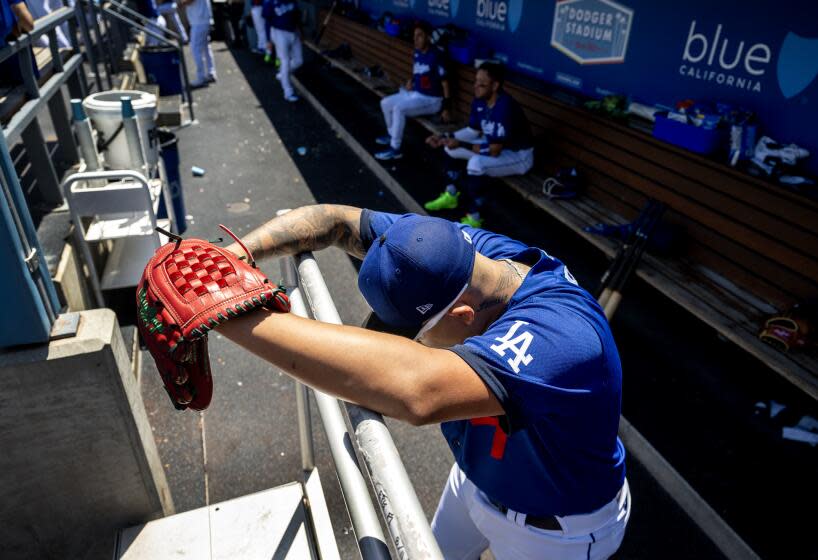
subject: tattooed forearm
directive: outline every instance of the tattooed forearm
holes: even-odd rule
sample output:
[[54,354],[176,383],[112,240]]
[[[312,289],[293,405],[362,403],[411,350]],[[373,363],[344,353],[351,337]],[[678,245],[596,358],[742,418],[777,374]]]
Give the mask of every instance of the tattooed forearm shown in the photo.
[[[295,254],[308,251],[316,251],[334,245],[361,259],[365,254],[359,231],[360,209],[346,206],[332,205],[315,205],[299,208],[272,220],[243,237],[243,241],[256,259]],[[241,252],[240,248],[235,244],[227,248],[235,252]]]

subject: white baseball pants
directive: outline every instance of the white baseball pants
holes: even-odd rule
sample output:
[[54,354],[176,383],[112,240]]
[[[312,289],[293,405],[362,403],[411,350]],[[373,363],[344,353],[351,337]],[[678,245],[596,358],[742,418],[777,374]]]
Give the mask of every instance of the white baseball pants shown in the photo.
[[302,44],[300,38],[297,33],[283,30],[275,28],[271,28],[271,37],[272,41],[275,45],[277,55],[281,62],[280,70],[281,82],[285,98],[295,94],[290,79],[290,74],[299,68],[303,62]]
[[[522,150],[504,150],[496,157],[485,155],[476,154],[472,151],[465,148],[457,148],[453,149],[445,148],[446,153],[453,158],[467,160],[467,174],[472,175],[486,175],[492,177],[500,177],[525,174],[533,167],[534,159],[534,152],[533,148]],[[476,144],[486,143],[486,139],[476,130],[466,127],[455,132],[454,137],[461,141]]]
[[489,547],[496,560],[603,560],[609,558],[621,545],[631,510],[631,500],[627,480],[614,500],[598,510],[588,514],[557,517],[563,531],[539,529],[525,524],[525,514],[510,510],[504,515],[487,501],[485,496],[454,463],[432,523],[433,532],[446,560],[477,560],[483,551]]
[[202,83],[209,77],[215,78],[216,74],[211,46],[208,39],[209,29],[209,23],[190,24],[190,45],[196,69],[196,83]]
[[257,49],[261,51],[267,51],[267,43],[268,39],[267,34],[267,26],[262,14],[263,10],[263,6],[253,6],[251,9],[251,14],[257,39]]
[[407,117],[435,114],[441,110],[443,98],[439,97],[428,96],[418,92],[401,89],[398,93],[383,98],[380,103],[383,112],[387,130],[391,139],[391,147],[396,150],[400,150]]

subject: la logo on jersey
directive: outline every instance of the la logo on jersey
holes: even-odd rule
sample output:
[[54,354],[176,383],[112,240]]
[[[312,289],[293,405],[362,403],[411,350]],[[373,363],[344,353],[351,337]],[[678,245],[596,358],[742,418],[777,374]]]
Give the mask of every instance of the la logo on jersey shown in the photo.
[[506,357],[506,351],[510,351],[513,355],[507,361],[515,373],[520,373],[520,364],[529,365],[533,359],[532,355],[528,353],[529,347],[533,341],[533,335],[529,332],[524,330],[517,336],[517,332],[522,325],[529,325],[524,321],[516,321],[509,330],[503,337],[499,337],[495,339],[499,344],[492,345],[490,348],[502,357]]

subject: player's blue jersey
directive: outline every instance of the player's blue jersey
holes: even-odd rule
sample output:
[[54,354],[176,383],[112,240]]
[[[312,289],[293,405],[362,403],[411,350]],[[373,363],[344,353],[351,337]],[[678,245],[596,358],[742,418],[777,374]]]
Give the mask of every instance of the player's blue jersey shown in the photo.
[[436,47],[429,47],[425,53],[418,50],[414,50],[413,57],[413,88],[415,92],[434,97],[442,97],[443,93],[442,82],[445,78],[446,72],[441,60],[442,54]]
[[[625,473],[625,450],[617,435],[621,406],[621,366],[615,343],[604,313],[592,296],[578,285],[564,264],[545,252],[498,234],[462,225],[480,254],[491,259],[509,259],[533,264],[528,276],[509,302],[506,312],[483,333],[449,349],[469,364],[499,400],[506,415],[442,423],[442,430],[461,469],[486,495],[509,508],[530,515],[568,515],[592,512],[612,500],[623,484]],[[361,219],[361,236],[366,248],[401,216],[364,210]]]
[[299,13],[296,2],[292,0],[265,0],[262,15],[267,20],[268,26],[281,30],[293,32],[297,29],[299,21]]
[[142,15],[149,18],[154,19],[159,16],[157,5],[155,0],[137,0],[136,5],[137,11]]
[[530,126],[520,105],[509,95],[501,90],[493,107],[489,107],[485,100],[475,99],[472,103],[468,127],[482,132],[489,143],[500,143],[508,150],[521,150],[531,148],[533,144]]

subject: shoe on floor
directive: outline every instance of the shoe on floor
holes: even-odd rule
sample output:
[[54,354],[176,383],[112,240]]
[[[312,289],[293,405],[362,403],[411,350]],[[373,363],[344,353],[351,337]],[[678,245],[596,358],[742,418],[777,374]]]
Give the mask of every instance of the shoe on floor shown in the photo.
[[402,153],[398,150],[391,148],[386,149],[386,150],[376,153],[375,156],[376,159],[384,161],[389,160],[394,160],[402,158]]
[[457,209],[460,192],[456,192],[453,194],[447,190],[442,193],[435,199],[424,204],[424,208],[429,211],[437,211],[447,209]]
[[285,100],[289,102],[295,102],[299,101],[299,97],[295,94],[291,94],[287,96],[285,96]]
[[214,83],[218,81],[216,76],[215,75],[211,75],[206,78],[207,83]]
[[190,83],[190,88],[193,89],[199,89],[207,87],[210,83],[205,79],[206,80],[199,81],[195,81]]
[[387,146],[390,145],[391,141],[391,137],[388,135],[378,137],[375,141],[377,143],[375,144]]
[[471,227],[478,228],[482,228],[484,221],[478,214],[467,213],[460,221],[461,224],[467,225]]

